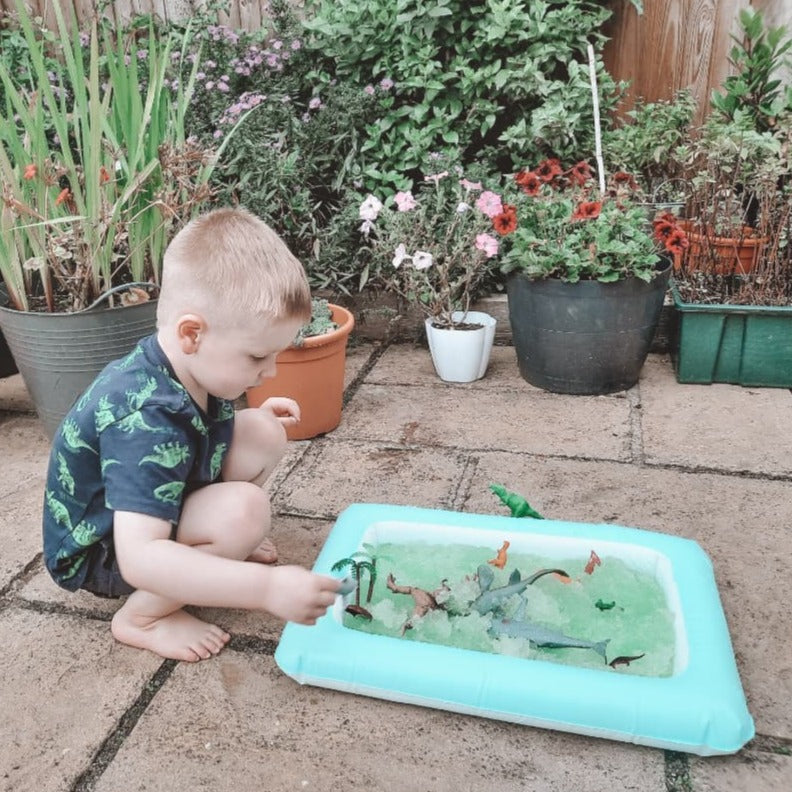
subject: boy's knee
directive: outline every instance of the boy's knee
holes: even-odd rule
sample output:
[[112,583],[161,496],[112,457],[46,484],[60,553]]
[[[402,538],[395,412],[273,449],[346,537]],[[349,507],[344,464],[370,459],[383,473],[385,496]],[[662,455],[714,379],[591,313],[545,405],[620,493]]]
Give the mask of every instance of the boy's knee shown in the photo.
[[237,532],[244,532],[254,546],[260,542],[269,532],[271,511],[269,496],[265,490],[251,483],[238,482],[238,496],[234,502],[233,524]]

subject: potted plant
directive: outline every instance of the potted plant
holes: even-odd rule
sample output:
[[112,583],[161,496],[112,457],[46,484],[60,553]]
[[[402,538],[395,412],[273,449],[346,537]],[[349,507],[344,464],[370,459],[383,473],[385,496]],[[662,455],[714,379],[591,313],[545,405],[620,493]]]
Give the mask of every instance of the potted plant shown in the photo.
[[301,417],[299,423],[286,429],[289,440],[309,439],[332,430],[339,425],[342,411],[347,340],[354,326],[354,317],[347,309],[316,297],[312,301],[312,315],[310,320],[300,331],[291,346],[281,352],[276,358],[276,375],[258,386],[247,388],[246,395],[248,406],[257,407],[272,396],[287,396],[294,399],[300,405]]
[[[70,30],[59,4],[54,4],[58,33],[37,29],[24,3],[15,0],[19,24],[27,45],[28,68],[11,70],[5,61],[0,61],[0,79],[6,122],[0,128],[0,177],[3,199],[0,227],[0,274],[7,290],[9,306],[0,308],[0,324],[46,430],[52,435],[68,408],[106,363],[128,351],[140,337],[154,330],[155,298],[162,253],[171,236],[211,194],[208,184],[217,155],[186,138],[184,120],[198,62],[190,64],[187,76],[175,89],[165,76],[172,65],[172,37],[161,37],[153,27],[126,35],[94,20],[89,33],[80,33],[73,18]],[[58,62],[47,57],[52,42],[57,43]]]
[[603,149],[605,165],[610,172],[626,171],[633,174],[643,195],[642,201],[653,219],[657,211],[673,211],[678,214],[683,210],[688,191],[679,148],[688,141],[696,104],[689,89],[677,91],[671,99],[648,102],[639,99],[623,121],[611,129],[603,131]]
[[565,170],[558,161],[551,158],[534,169],[517,172],[512,189],[515,225],[501,268],[510,275],[507,285],[510,321],[521,374],[531,384],[559,393],[598,394],[627,389],[636,383],[651,343],[661,310],[671,268],[669,255],[682,249],[687,241],[671,216],[659,218],[654,230],[647,228],[645,210],[635,200],[636,180],[624,171],[614,174],[608,184],[596,184],[586,161]]
[[[690,254],[696,245],[704,249],[695,268],[689,255],[674,273],[672,287],[675,309],[672,355],[678,381],[686,383],[723,382],[755,386],[792,387],[792,87],[783,91],[775,73],[792,44],[783,27],[764,31],[761,15],[745,11],[739,16],[744,35],[732,51],[731,59],[738,72],[725,80],[723,91],[713,94],[714,117],[709,121],[698,142],[691,147],[691,161],[704,167],[692,176],[702,188],[692,208],[703,221],[691,233]],[[734,238],[721,249],[730,226],[735,230]],[[741,242],[752,242],[749,253],[741,253]],[[726,203],[733,211],[721,211]]]
[[373,279],[398,295],[409,305],[416,305],[425,316],[424,323],[435,371],[446,382],[471,382],[485,375],[494,338],[496,320],[487,313],[470,310],[471,302],[484,288],[494,269],[493,261],[498,252],[499,243],[491,219],[503,212],[500,196],[483,188],[482,184],[465,179],[452,168],[426,177],[415,192],[401,191],[387,198],[384,204],[371,194],[360,206],[361,231],[366,241]]
[[[672,343],[672,353],[678,381],[689,383],[725,382],[746,385],[792,387],[792,217],[792,117],[780,117],[776,131],[750,134],[773,139],[762,146],[766,156],[757,166],[741,195],[750,193],[752,204],[751,226],[746,226],[745,236],[756,241],[749,266],[740,267],[732,258],[730,263],[722,256],[695,268],[683,266],[674,273],[672,288],[676,317]],[[729,251],[732,257],[741,254],[736,244]]]
[[697,269],[727,276],[749,273],[763,255],[763,248],[771,241],[760,226],[760,215],[767,217],[767,211],[759,206],[778,199],[776,184],[781,142],[778,137],[779,116],[792,111],[792,87],[784,88],[778,74],[792,45],[792,40],[783,26],[765,30],[762,13],[744,9],[739,13],[740,37],[732,36],[735,43],[728,58],[735,73],[724,80],[722,90],[713,92],[711,106],[713,113],[692,144],[680,149],[691,188],[687,208],[690,245],[684,260],[676,261],[676,268]]

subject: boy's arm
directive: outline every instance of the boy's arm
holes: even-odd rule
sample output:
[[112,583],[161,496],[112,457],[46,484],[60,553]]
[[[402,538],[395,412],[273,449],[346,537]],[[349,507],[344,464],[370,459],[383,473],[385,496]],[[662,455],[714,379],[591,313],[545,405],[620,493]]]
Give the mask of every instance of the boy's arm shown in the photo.
[[299,566],[271,566],[219,557],[170,539],[171,525],[165,520],[133,512],[115,511],[114,516],[114,544],[121,574],[131,586],[166,597],[180,603],[200,606],[263,609],[284,620],[312,625],[333,603],[340,581],[332,577],[315,574]]

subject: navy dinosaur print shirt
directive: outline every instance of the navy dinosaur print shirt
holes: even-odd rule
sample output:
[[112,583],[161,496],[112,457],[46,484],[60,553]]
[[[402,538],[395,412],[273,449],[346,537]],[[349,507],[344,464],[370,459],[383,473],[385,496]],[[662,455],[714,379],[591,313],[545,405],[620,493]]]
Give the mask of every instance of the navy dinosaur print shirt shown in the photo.
[[194,402],[173,371],[154,334],[142,340],[129,355],[108,365],[71,409],[55,435],[49,461],[43,513],[44,556],[47,569],[58,584],[69,590],[79,589],[86,575],[86,555],[91,545],[112,533],[114,510],[142,513],[177,524],[185,495],[218,479],[232,437],[234,410],[231,401],[210,397],[207,414]]

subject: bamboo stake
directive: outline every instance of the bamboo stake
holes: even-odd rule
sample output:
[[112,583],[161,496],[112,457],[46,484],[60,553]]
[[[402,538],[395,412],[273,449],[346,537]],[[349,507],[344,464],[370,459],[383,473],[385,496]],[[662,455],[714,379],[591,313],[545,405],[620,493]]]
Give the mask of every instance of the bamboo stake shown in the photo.
[[605,192],[605,183],[604,164],[602,154],[599,101],[596,74],[596,67],[593,46],[589,43],[587,48],[588,52],[589,67],[593,106],[595,131],[595,153],[597,166],[599,189],[602,196]]

